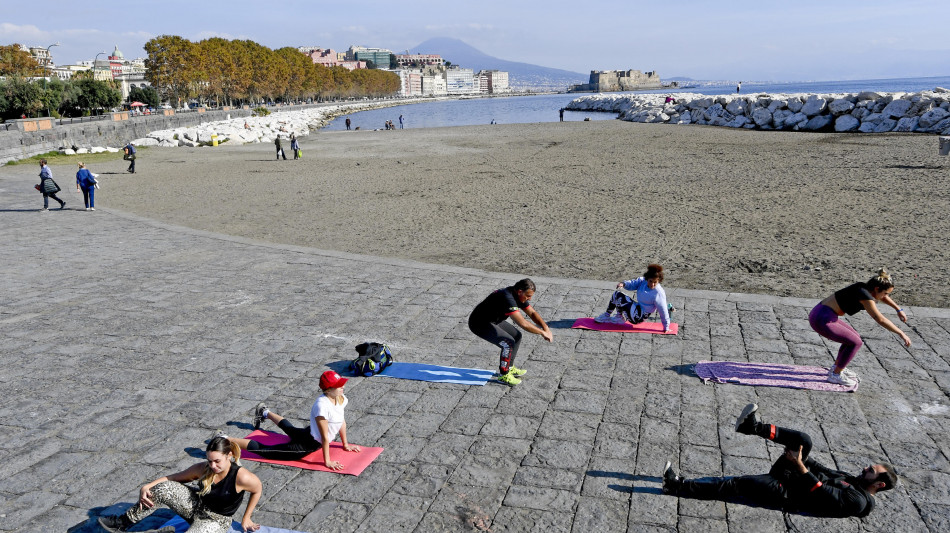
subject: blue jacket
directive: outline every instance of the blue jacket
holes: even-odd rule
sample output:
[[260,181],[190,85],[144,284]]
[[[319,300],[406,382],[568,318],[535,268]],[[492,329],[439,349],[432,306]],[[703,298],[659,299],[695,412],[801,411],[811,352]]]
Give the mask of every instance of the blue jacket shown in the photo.
[[87,189],[95,185],[95,180],[89,170],[85,168],[81,168],[76,174],[77,184],[79,186],[83,189]]

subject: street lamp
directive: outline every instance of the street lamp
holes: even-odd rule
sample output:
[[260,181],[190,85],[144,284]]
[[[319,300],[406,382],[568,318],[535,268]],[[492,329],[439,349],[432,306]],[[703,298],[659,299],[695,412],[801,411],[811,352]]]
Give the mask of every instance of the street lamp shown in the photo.
[[50,48],[61,45],[58,41],[57,43],[49,45],[46,49],[47,54],[46,57],[46,68],[47,72],[44,73],[44,99],[47,103],[47,117],[49,117],[50,113],[48,105],[48,95],[46,94],[47,86],[47,76],[51,70],[50,66],[51,62]]
[[96,54],[93,67],[93,72],[94,80],[96,77],[96,73],[98,70],[98,57],[101,55],[107,54],[107,52],[106,51],[102,51]]

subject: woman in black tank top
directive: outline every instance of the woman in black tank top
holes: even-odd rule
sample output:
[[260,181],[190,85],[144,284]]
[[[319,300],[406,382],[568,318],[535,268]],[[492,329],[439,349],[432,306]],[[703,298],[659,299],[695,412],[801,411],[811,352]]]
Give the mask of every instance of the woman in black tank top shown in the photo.
[[[207,460],[196,464],[181,472],[162,477],[148,483],[140,489],[139,504],[131,507],[124,515],[99,517],[99,524],[108,532],[124,531],[151,514],[160,505],[165,505],[187,521],[192,527],[199,526],[202,531],[225,533],[230,529],[232,515],[240,508],[245,492],[251,495],[240,524],[245,531],[256,531],[260,526],[251,521],[251,516],[262,494],[262,485],[258,477],[248,470],[240,466],[240,449],[225,436],[215,436],[209,443],[206,450]],[[197,488],[187,487],[183,483],[197,481]]]

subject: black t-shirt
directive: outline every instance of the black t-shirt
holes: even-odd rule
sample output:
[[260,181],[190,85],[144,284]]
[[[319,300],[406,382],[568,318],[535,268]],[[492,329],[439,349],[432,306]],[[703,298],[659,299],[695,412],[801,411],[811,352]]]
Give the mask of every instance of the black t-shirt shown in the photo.
[[870,300],[875,300],[863,282],[859,282],[851,285],[834,293],[835,298],[841,310],[849,315],[853,315],[865,309],[861,301]]
[[526,310],[530,305],[530,300],[526,300],[523,304],[518,302],[515,296],[515,290],[513,285],[493,292],[479,304],[475,307],[470,316],[469,322],[479,324],[491,323],[496,324],[503,322],[510,315],[521,310]]

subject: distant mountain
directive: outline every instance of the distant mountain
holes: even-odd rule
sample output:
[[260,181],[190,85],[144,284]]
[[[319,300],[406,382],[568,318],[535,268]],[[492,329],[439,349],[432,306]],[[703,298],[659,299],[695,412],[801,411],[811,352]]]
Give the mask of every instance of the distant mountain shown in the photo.
[[422,54],[438,54],[454,65],[472,69],[476,72],[480,70],[500,70],[509,72],[509,85],[516,89],[524,88],[554,90],[566,90],[570,85],[588,83],[590,74],[580,73],[530,64],[505,60],[490,56],[482,52],[458,39],[442,37],[427,40],[411,49],[411,53]]

